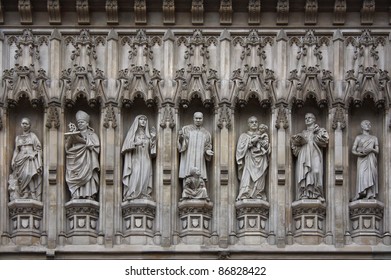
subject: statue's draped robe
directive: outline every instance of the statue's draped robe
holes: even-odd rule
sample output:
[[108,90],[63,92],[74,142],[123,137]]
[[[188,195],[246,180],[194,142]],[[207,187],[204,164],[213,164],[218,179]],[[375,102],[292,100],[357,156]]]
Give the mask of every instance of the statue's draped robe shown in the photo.
[[40,168],[42,171],[42,149],[40,141],[34,133],[30,132],[25,135],[20,135],[16,137],[15,142],[15,148],[12,160],[13,172],[14,177],[17,181],[20,196],[33,191],[38,200],[40,200],[42,192],[42,175],[38,171]]
[[264,153],[251,143],[251,139],[256,134],[247,133],[242,133],[239,138],[237,145],[236,156],[236,161],[238,165],[238,175],[240,182],[239,194],[237,200],[248,198],[258,198],[266,200],[265,188],[265,184],[268,166],[268,159],[269,147],[266,147]]
[[[123,199],[149,198],[152,192],[152,163],[150,155],[156,155],[156,140],[152,140],[149,131],[147,122],[145,130],[146,131],[138,129],[138,124],[140,116],[137,116],[126,137],[122,148],[122,152],[124,155],[124,169],[122,181],[124,186],[123,193]],[[136,146],[134,142],[143,142],[142,146]]]
[[184,138],[182,143],[178,143],[178,149],[181,156],[179,172],[179,178],[185,178],[189,176],[190,172],[193,167],[197,167],[201,173],[201,177],[207,180],[206,161],[211,159],[211,156],[206,154],[206,150],[212,150],[211,134],[203,127],[198,128],[194,125],[189,125],[182,128]]
[[[378,177],[377,160],[375,152],[369,152],[366,156],[358,157],[357,162],[357,175],[356,184],[357,192],[358,196],[366,196],[367,189],[371,188],[375,196],[378,192]],[[357,149],[360,149],[364,151],[369,148],[375,148],[375,146],[378,146],[378,141],[377,137],[370,135],[359,135],[357,141]]]
[[312,199],[323,198],[323,156],[321,147],[326,147],[329,138],[327,133],[324,129],[317,127],[314,129],[310,129],[304,130],[300,135],[308,142],[302,145],[296,145],[296,143],[292,143],[293,154],[297,156],[295,174],[297,189],[297,199],[309,198]]
[[200,178],[189,177],[185,179],[184,188],[182,194],[182,198],[185,199],[207,199],[208,197],[206,188],[204,180]]
[[99,156],[100,144],[98,136],[93,131],[89,130],[84,135],[86,143],[75,143],[67,150],[66,161],[66,181],[69,189],[73,197],[80,198],[87,198],[91,197],[97,193],[99,189]]

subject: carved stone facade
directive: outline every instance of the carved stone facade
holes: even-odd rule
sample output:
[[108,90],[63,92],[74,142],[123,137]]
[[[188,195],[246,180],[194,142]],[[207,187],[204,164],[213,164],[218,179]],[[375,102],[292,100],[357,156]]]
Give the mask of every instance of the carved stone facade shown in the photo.
[[[281,0],[275,1],[198,0],[186,1],[104,1],[33,1],[0,1],[0,74],[0,254],[14,258],[16,253],[36,257],[78,258],[100,254],[105,258],[154,258],[217,258],[222,254],[234,258],[300,257],[317,252],[313,257],[340,257],[353,252],[363,258],[391,256],[391,76],[391,18],[387,1],[337,1],[310,0],[298,2]],[[181,174],[182,152],[187,149],[197,156],[186,158],[189,170]],[[69,137],[79,151],[70,157]],[[86,188],[73,196],[72,189]],[[197,124],[197,116],[202,116],[202,125]]]

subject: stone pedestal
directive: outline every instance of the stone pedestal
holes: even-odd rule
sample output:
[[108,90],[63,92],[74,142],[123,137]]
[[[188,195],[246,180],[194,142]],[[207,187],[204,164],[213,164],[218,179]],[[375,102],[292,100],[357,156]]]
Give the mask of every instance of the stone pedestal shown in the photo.
[[141,245],[148,244],[152,244],[154,235],[154,224],[156,209],[156,203],[153,201],[145,199],[137,199],[128,201],[122,203],[122,212],[123,222],[122,220],[123,228],[123,236],[128,244],[137,244]]
[[375,245],[380,242],[382,237],[384,204],[374,199],[363,199],[349,203],[349,212],[351,228],[351,236],[354,243],[366,245]]
[[97,242],[98,232],[99,210],[99,203],[95,201],[87,199],[73,199],[65,204],[67,223],[67,235],[68,241],[72,244],[79,245],[94,244]]
[[178,206],[180,222],[180,236],[182,240],[185,244],[205,245],[210,243],[211,231],[211,222],[213,207],[213,203],[205,200],[199,200],[194,199],[190,200],[184,200],[179,202]]
[[237,236],[239,239],[239,243],[244,244],[252,245],[264,243],[268,235],[268,226],[269,210],[270,206],[268,202],[258,199],[245,199],[235,203],[237,224]]
[[304,200],[299,200],[292,203],[293,220],[294,234],[294,238],[295,242],[305,245],[314,245],[319,244],[323,241],[325,232],[325,225],[326,207],[325,203],[317,199],[302,199]]
[[16,244],[24,245],[28,245],[39,244],[40,242],[42,231],[43,207],[42,203],[38,201],[30,199],[16,199],[8,204],[9,208],[10,218],[10,230],[11,234],[10,236]]

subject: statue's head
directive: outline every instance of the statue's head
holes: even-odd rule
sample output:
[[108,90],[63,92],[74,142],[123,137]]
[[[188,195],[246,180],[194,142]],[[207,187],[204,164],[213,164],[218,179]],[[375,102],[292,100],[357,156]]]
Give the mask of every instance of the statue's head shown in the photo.
[[198,127],[202,126],[203,122],[203,113],[199,112],[195,112],[193,116],[194,125],[196,125]]
[[258,129],[258,121],[256,117],[254,116],[250,116],[252,117],[248,118],[248,126],[250,130],[254,131]]
[[259,127],[260,134],[261,133],[266,133],[268,130],[268,126],[264,124],[260,124]]
[[201,173],[198,167],[192,167],[190,170],[190,172],[191,176],[195,177],[199,177],[201,174]]
[[78,128],[82,131],[86,130],[88,128],[90,117],[86,112],[79,110],[76,114],[76,118],[78,126]]
[[25,117],[23,118],[22,118],[21,122],[21,126],[23,130],[24,132],[25,130],[25,132],[30,130],[31,124],[31,122],[29,118]]
[[361,123],[361,128],[364,130],[369,131],[371,128],[371,122],[368,120],[363,120]]
[[312,113],[306,113],[305,116],[305,123],[306,125],[310,125],[314,123],[315,123],[316,119],[315,115]]

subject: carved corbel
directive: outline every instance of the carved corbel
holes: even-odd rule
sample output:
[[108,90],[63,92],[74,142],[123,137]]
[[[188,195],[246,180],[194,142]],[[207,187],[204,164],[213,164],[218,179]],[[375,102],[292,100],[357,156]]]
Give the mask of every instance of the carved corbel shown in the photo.
[[192,24],[203,24],[204,22],[204,9],[203,0],[192,0],[191,12],[192,16]]
[[52,104],[48,107],[46,123],[46,127],[50,129],[54,128],[57,129],[60,127],[59,113],[59,109],[58,106]]
[[137,24],[146,24],[147,22],[147,11],[146,0],[135,0],[134,4],[135,22]]
[[117,126],[117,121],[115,111],[113,104],[109,103],[106,107],[104,120],[103,121],[103,126],[107,129],[111,127],[111,128],[115,129]]
[[284,25],[288,24],[289,16],[289,0],[278,0],[277,5],[277,17],[276,21],[277,25]]
[[317,22],[318,5],[318,1],[316,0],[308,0],[306,1],[305,10],[305,24],[316,24]]
[[163,115],[161,119],[160,126],[160,127],[164,128],[164,129],[168,127],[171,129],[172,129],[176,126],[175,122],[173,108],[173,104],[166,103],[168,104],[165,104]]
[[18,3],[18,8],[20,16],[20,20],[21,24],[32,24],[32,10],[31,1],[29,0],[19,0]]
[[231,127],[231,111],[230,104],[226,102],[224,102],[220,104],[219,109],[219,116],[217,124],[218,128],[221,129],[225,128],[230,129]]
[[232,0],[221,0],[220,5],[220,10],[219,8],[220,16],[220,24],[228,25],[232,24],[233,9],[232,6]]
[[364,24],[369,25],[373,24],[374,17],[375,11],[375,0],[364,0],[363,3],[363,5],[361,11],[361,23]]
[[76,3],[76,10],[78,18],[78,24],[88,24],[90,23],[89,12],[89,4],[88,0],[77,0]]
[[337,0],[335,1],[334,10],[334,22],[332,22],[336,25],[342,25],[345,23],[347,6],[346,1],[347,0]]
[[260,24],[261,6],[261,1],[259,0],[249,0],[248,11],[248,24],[252,25],[253,24]]
[[175,0],[164,0],[162,10],[163,8],[163,23],[166,24],[175,24]]
[[280,107],[278,109],[276,121],[275,126],[278,129],[284,128],[282,129],[287,129],[289,128],[289,124],[287,115],[286,108],[282,105],[280,105]]
[[118,1],[116,0],[107,0],[105,5],[106,11],[107,23],[110,24],[118,24]]
[[52,24],[61,24],[61,19],[60,4],[60,0],[48,0],[47,5],[48,12],[49,16],[49,23]]
[[332,123],[332,127],[335,131],[338,127],[342,130],[346,128],[346,124],[345,111],[341,105],[338,105],[336,108],[333,119]]

